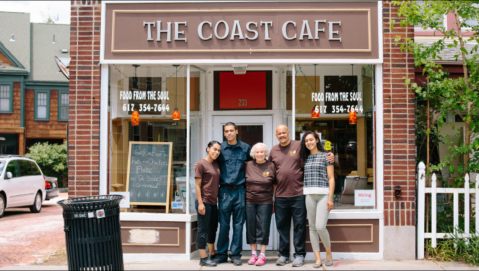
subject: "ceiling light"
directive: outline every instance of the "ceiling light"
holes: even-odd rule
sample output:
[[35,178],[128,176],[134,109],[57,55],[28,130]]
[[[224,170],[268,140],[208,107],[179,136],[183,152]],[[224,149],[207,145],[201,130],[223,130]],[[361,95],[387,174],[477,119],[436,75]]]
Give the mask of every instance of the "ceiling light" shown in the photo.
[[232,65],[232,66],[234,70],[234,74],[245,74],[247,69],[247,65]]

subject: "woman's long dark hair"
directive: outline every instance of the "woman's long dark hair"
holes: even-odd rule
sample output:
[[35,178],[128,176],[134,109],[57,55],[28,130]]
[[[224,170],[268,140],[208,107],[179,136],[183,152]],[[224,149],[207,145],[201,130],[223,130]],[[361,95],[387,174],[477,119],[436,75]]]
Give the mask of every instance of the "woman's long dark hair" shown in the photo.
[[317,141],[318,139],[317,147],[319,151],[324,152],[325,152],[325,149],[324,149],[320,139],[319,140],[319,136],[314,132],[310,131],[306,131],[303,136],[301,142],[301,146],[300,155],[304,162],[310,154],[310,150],[306,147],[305,143],[305,139],[308,135],[312,134]]

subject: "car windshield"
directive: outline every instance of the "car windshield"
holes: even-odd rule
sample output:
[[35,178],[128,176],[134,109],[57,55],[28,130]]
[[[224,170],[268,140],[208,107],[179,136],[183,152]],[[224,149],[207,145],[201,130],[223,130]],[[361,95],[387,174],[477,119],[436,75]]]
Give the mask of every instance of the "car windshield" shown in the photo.
[[2,175],[3,169],[6,163],[5,160],[0,160],[0,177]]

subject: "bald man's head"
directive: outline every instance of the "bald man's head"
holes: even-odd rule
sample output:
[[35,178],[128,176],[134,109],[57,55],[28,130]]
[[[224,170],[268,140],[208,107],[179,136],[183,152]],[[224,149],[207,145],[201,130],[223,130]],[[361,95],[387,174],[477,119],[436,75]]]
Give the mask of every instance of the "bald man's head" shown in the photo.
[[278,134],[279,131],[285,131],[289,132],[288,127],[286,125],[282,124],[281,124],[277,126],[276,130],[276,134]]
[[290,142],[290,133],[287,126],[283,124],[280,125],[276,127],[276,136],[279,142],[282,146],[285,146],[289,144]]

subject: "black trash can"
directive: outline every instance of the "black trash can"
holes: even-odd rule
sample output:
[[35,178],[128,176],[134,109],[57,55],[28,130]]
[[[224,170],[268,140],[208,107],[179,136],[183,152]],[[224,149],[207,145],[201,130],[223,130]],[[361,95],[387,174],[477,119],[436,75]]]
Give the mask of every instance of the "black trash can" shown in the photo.
[[63,207],[64,228],[66,240],[66,247],[69,270],[124,270],[119,215],[119,204],[123,197],[120,195],[102,195],[100,196],[93,196],[73,198],[60,201],[57,203]]

